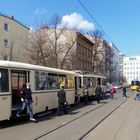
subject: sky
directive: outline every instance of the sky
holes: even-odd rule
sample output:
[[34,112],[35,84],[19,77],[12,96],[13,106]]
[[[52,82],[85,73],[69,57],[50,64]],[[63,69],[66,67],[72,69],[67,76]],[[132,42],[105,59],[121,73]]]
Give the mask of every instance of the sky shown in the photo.
[[[66,24],[70,28],[74,27],[78,29],[82,30],[86,32],[93,31],[96,29],[102,30],[99,28],[101,27],[105,32],[104,36],[107,40],[113,42],[120,52],[130,56],[135,55],[140,55],[140,46],[139,48],[140,40],[140,0],[80,0],[88,10],[93,18],[90,16],[80,4],[77,0],[1,0],[0,7],[0,12],[10,16],[14,16],[14,18],[20,21],[33,29],[37,25],[43,24],[48,22],[55,14],[59,15],[62,19],[62,24]],[[101,26],[99,27],[96,23],[97,22]],[[94,18],[96,22],[93,19]]]

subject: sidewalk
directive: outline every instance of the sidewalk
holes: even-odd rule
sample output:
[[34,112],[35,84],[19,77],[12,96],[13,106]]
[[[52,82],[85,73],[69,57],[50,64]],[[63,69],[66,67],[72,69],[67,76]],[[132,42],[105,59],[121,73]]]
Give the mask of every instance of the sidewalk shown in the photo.
[[89,134],[84,140],[121,140],[140,140],[140,101],[136,101],[132,98],[134,97],[131,97],[123,104],[110,116],[99,125],[99,126],[89,133]]

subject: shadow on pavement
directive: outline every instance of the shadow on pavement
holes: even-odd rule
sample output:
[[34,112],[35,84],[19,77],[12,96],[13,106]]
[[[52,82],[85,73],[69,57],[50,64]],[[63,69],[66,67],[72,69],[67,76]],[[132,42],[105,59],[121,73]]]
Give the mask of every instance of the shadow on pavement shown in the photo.
[[[29,115],[24,115],[26,116],[18,117],[17,117],[11,120],[1,121],[0,122],[0,129],[2,129],[15,126],[17,125],[21,125],[31,123],[35,123],[30,121],[29,120]],[[96,102],[95,96],[94,98],[90,99],[87,105],[84,104],[84,102],[82,102],[72,105],[69,106],[67,110],[68,110],[68,114],[73,115],[77,114],[80,112],[76,110],[78,110],[78,109],[86,107],[90,105],[94,105],[98,104]],[[57,115],[56,116],[57,110],[58,109],[54,109],[54,110],[41,113],[36,114],[35,117],[37,120],[37,122],[40,122],[52,119],[55,119]],[[109,95],[105,95],[103,100],[102,98],[100,102],[100,103],[104,104],[108,103],[104,101],[109,98],[111,97]],[[61,117],[62,115],[66,115],[62,112],[64,111],[61,111],[60,116]]]

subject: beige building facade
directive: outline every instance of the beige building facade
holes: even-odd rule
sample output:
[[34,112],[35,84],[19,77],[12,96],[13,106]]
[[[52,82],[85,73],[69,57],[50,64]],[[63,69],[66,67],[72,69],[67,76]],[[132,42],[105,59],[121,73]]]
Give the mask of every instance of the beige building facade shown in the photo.
[[0,59],[5,60],[16,61],[27,62],[26,51],[25,46],[26,48],[28,38],[28,34],[29,28],[15,19],[14,18],[12,15],[11,17],[3,14],[0,14]]
[[93,71],[92,63],[93,57],[92,52],[93,54],[93,51],[94,43],[92,42],[82,34],[78,32],[76,33],[77,35],[77,41],[76,48],[77,60],[76,58],[77,65],[75,65],[75,69],[78,70],[86,71],[91,72]]
[[[31,45],[36,42],[37,44],[37,38],[39,38],[38,36],[43,37],[39,39],[41,40],[45,40],[46,41],[41,43],[43,44],[38,43],[38,45],[40,45],[42,49],[47,50],[46,55],[48,51],[49,52],[48,57],[44,58],[45,62],[44,64],[40,61],[41,66],[45,64],[45,65],[51,67],[63,69],[72,70],[92,71],[92,54],[94,43],[93,43],[81,33],[74,30],[65,29],[61,30],[57,29],[52,29],[44,28],[34,33],[30,34],[31,41],[32,43]],[[41,57],[40,57],[35,60],[38,60],[42,60],[42,57],[40,54]],[[33,52],[37,51],[35,50],[31,51]],[[54,56],[53,54],[58,54]],[[56,62],[53,61],[56,60],[58,61]],[[38,62],[36,61],[35,63],[37,64]],[[36,56],[38,55],[33,55]]]

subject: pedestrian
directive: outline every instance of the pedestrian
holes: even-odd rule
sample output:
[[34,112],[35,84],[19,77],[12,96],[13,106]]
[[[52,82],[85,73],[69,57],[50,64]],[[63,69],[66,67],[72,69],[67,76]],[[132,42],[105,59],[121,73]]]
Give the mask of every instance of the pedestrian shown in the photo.
[[84,85],[83,88],[83,90],[84,102],[86,106],[88,103],[88,96],[89,94],[87,86]]
[[33,111],[32,104],[33,100],[32,102],[32,97],[31,84],[29,83],[27,83],[25,87],[23,84],[23,88],[21,92],[21,96],[22,106],[17,113],[17,117],[21,117],[20,116],[22,112],[25,108],[27,106],[29,110],[30,119],[31,121],[35,121],[37,120],[33,118]]
[[100,103],[100,99],[102,94],[102,89],[100,85],[101,84],[98,84],[95,90],[95,92],[97,103]]
[[66,115],[67,114],[66,105],[67,105],[66,98],[66,93],[64,89],[64,86],[61,86],[61,90],[57,92],[59,93],[57,93],[58,99],[58,103],[57,114],[59,117],[60,113],[61,107]]
[[126,92],[127,92],[126,88],[126,84],[124,84],[122,90],[123,88],[123,96],[121,97],[127,98]]
[[136,100],[140,100],[140,88],[137,88],[136,90],[137,92],[134,99]]
[[112,83],[110,86],[110,98],[113,99],[114,89],[114,87]]

